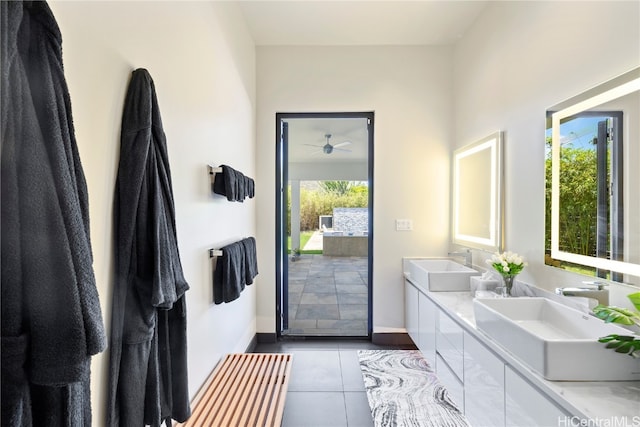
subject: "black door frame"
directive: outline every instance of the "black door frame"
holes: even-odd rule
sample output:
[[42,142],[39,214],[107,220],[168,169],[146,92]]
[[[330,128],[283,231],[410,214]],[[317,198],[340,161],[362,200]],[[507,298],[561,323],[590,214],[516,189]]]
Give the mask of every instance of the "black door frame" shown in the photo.
[[299,118],[362,118],[368,120],[368,240],[368,254],[367,267],[368,271],[367,288],[368,301],[367,316],[367,338],[372,339],[373,320],[372,316],[373,300],[373,246],[374,234],[373,221],[374,211],[373,207],[374,183],[374,111],[368,112],[308,113],[276,113],[276,232],[276,333],[276,337],[281,338],[284,327],[289,322],[284,317],[288,303],[288,292],[283,292],[288,282],[288,269],[287,242],[284,234],[283,219],[286,214],[287,198],[286,185],[288,178],[286,165],[288,157],[288,125],[284,120]]

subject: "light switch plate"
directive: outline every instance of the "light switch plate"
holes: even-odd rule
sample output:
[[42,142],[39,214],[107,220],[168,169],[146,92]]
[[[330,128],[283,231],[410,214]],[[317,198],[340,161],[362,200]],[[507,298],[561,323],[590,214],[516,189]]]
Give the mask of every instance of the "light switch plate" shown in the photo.
[[413,228],[413,221],[410,219],[396,219],[396,231],[411,231]]

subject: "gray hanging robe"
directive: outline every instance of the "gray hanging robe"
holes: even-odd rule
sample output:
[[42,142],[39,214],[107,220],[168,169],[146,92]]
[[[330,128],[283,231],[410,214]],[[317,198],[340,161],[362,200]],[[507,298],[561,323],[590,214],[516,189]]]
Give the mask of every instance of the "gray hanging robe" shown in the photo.
[[146,69],[138,69],[133,72],[126,97],[122,121],[120,157],[115,193],[115,253],[116,271],[112,307],[107,425],[133,427],[147,425],[158,426],[173,419],[182,422],[190,416],[187,381],[186,328],[186,307],[184,294],[189,287],[184,277],[179,257],[175,224],[175,213],[167,149],[153,81]]
[[46,2],[2,2],[1,7],[1,135],[2,139],[1,180],[1,281],[2,285],[1,314],[2,426],[91,426],[90,387],[90,357],[106,348],[106,338],[95,280],[89,233],[88,194],[74,134],[70,100],[63,71],[61,34],[54,17]]

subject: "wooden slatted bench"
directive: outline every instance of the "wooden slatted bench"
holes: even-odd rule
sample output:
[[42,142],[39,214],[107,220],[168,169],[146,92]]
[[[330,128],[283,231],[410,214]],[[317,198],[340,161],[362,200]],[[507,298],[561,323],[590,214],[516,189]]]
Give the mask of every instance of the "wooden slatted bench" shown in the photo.
[[239,354],[229,354],[217,365],[192,402],[192,415],[186,422],[176,425],[187,427],[275,427],[281,426],[292,361],[292,354],[243,353]]

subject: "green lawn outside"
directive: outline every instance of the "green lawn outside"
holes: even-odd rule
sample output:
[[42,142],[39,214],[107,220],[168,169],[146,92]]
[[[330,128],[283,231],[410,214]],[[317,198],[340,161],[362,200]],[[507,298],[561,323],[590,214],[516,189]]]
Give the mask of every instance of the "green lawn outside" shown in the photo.
[[[313,231],[302,231],[300,234],[300,242],[301,254],[322,254],[322,250],[308,250],[306,251],[302,249],[306,244],[313,234]],[[289,255],[291,252],[291,236],[288,236],[288,240],[287,245]]]

